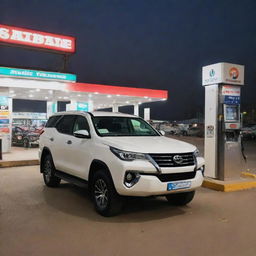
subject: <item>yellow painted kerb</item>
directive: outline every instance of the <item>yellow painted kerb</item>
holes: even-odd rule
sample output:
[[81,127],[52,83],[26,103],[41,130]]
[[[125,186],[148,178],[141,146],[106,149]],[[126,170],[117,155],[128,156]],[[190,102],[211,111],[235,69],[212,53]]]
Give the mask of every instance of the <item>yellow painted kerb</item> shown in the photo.
[[220,183],[210,180],[205,180],[203,183],[203,187],[209,188],[214,190],[226,192],[236,191],[249,189],[254,188],[256,188],[256,180],[248,181],[237,182],[229,183]]
[[248,172],[243,172],[242,171],[241,176],[251,177],[249,178],[256,178],[256,174],[255,174]]

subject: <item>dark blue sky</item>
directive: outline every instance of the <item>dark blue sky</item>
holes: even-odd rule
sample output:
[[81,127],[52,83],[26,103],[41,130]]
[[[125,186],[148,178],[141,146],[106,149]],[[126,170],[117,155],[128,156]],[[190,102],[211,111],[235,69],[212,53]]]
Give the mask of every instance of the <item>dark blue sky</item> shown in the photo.
[[[152,104],[152,118],[165,119],[182,119],[196,116],[196,112],[203,111],[204,99],[204,89],[201,85],[201,66],[219,62],[229,62],[245,65],[245,85],[242,91],[244,108],[249,104],[256,102],[256,1],[222,0],[211,1],[207,0],[131,0],[127,1],[123,0],[64,0],[60,1],[48,0],[29,0],[0,0],[1,5],[0,18],[0,23],[56,33],[71,35],[77,37],[77,52],[70,60],[69,71],[77,74],[79,82],[86,82],[128,86],[157,89],[167,89],[169,93],[169,101]],[[16,48],[0,47],[0,65],[11,66],[22,66],[55,70],[61,65],[61,56]]]

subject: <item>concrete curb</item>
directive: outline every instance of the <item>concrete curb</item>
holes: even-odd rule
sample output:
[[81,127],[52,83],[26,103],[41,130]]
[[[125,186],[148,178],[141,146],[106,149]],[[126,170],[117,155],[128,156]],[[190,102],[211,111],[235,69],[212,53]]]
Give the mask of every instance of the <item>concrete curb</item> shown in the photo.
[[241,176],[245,177],[256,178],[256,174],[255,174],[248,172],[243,172],[242,171]]
[[215,180],[213,179],[207,179],[209,178],[205,179],[202,186],[204,187],[218,191],[227,192],[237,191],[249,189],[254,188],[256,188],[256,180],[248,180],[240,181],[242,180],[232,181],[227,181],[229,182]]
[[39,161],[38,159],[35,159],[31,160],[24,160],[8,161],[0,161],[0,168],[14,167],[25,166],[39,165]]

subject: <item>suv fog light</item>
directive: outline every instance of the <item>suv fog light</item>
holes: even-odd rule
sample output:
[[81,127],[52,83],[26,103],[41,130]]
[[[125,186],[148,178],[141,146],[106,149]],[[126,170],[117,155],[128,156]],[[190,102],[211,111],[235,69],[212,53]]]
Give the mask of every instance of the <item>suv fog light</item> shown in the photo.
[[201,167],[197,169],[197,171],[201,171],[204,176],[205,166],[204,165],[202,166]]
[[137,172],[132,171],[128,171],[125,173],[124,180],[124,185],[129,188],[130,188],[136,184],[139,180],[140,178],[140,174]]

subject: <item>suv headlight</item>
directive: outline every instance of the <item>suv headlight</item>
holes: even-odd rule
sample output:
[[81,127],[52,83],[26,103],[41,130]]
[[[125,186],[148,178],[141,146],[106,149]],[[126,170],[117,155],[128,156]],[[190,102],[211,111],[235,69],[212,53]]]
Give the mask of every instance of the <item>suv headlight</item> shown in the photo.
[[197,148],[194,152],[194,156],[197,157],[201,156],[200,155],[200,152]]
[[143,160],[147,160],[147,158],[146,154],[133,152],[121,150],[113,147],[110,147],[111,152],[116,155],[119,159],[127,161],[132,161],[138,159]]

